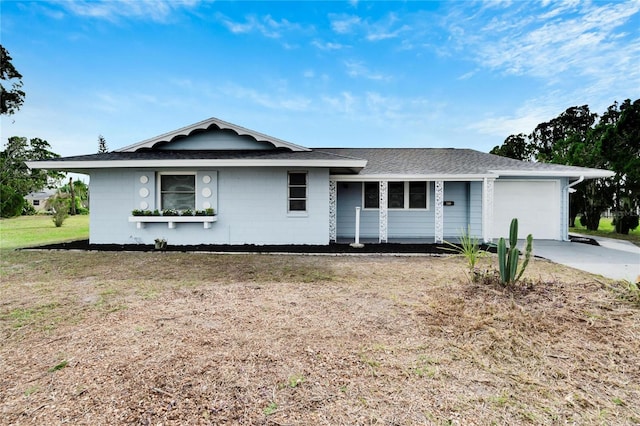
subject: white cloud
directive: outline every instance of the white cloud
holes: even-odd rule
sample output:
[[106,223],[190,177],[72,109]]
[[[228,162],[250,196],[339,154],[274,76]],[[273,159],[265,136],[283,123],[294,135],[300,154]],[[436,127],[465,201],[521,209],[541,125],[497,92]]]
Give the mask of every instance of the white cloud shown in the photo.
[[382,73],[373,71],[366,67],[362,62],[356,61],[345,61],[344,64],[347,70],[347,74],[351,77],[356,78],[365,78],[370,80],[385,81],[391,80],[391,76],[386,75]]
[[196,6],[200,0],[124,0],[100,1],[74,0],[76,1],[62,1],[56,2],[69,12],[78,16],[115,21],[125,18],[131,18],[156,21],[161,22],[166,21],[171,15],[175,11],[182,8],[190,8]]
[[331,28],[338,34],[347,34],[351,33],[355,30],[360,27],[361,23],[361,18],[357,16],[343,15],[330,14],[329,16]]
[[284,90],[277,90],[273,92],[266,92],[238,85],[239,84],[230,83],[221,88],[222,93],[228,96],[270,109],[293,111],[305,111],[309,109],[311,102],[309,98],[299,95],[291,94]]
[[319,40],[314,40],[311,44],[318,49],[326,51],[339,50],[343,49],[350,46],[339,43],[328,42],[324,42]]
[[287,32],[304,30],[301,25],[289,21],[285,19],[278,20],[274,19],[271,15],[267,15],[260,18],[252,15],[246,17],[244,22],[237,22],[219,13],[217,17],[231,32],[236,34],[249,33],[259,33],[268,38],[280,38]]

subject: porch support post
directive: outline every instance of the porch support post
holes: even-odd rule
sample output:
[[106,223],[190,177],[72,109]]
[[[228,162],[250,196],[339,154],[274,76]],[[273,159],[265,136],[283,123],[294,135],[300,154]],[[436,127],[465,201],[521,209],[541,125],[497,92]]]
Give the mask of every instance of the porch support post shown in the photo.
[[388,229],[387,200],[388,182],[386,181],[380,181],[379,184],[379,243],[387,243]]
[[493,223],[494,197],[494,183],[495,179],[491,178],[484,178],[483,182],[482,203],[482,221],[483,239],[486,244],[492,242],[492,227]]
[[333,242],[337,241],[337,185],[336,181],[330,180],[329,183],[329,240]]
[[435,183],[435,243],[442,243],[443,241],[444,228],[443,223],[443,196],[444,182],[441,180],[436,180]]

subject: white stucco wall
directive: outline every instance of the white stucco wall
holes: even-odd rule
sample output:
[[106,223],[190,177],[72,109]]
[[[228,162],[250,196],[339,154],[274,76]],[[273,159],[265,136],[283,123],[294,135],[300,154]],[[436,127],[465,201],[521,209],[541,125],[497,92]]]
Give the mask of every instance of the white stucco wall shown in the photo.
[[[140,207],[140,175],[144,174],[154,177],[155,173],[169,170],[96,170],[91,173],[90,189],[91,193],[90,242],[94,244],[152,244],[155,238],[165,238],[170,245],[213,244],[329,244],[329,187],[328,182],[329,174],[327,169],[294,169],[265,167],[261,168],[225,168],[197,170],[198,182],[203,174],[215,175],[217,182],[212,203],[217,212],[217,222],[213,223],[210,229],[205,229],[201,223],[177,223],[175,229],[169,229],[166,223],[147,223],[141,230],[128,221],[131,211]],[[287,171],[308,171],[308,193],[307,210],[304,214],[287,212]],[[157,208],[157,191],[149,191],[150,195],[146,197],[150,209]],[[199,195],[196,201],[199,210],[202,200]],[[201,188],[197,187],[195,191],[199,194]]]

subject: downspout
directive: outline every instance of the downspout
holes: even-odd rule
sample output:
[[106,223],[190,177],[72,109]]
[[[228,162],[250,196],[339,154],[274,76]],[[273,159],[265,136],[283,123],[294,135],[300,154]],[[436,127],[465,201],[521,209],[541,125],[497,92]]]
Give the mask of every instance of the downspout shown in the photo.
[[[574,189],[572,192],[572,188],[585,180],[584,175],[581,175],[577,180],[569,184],[564,187],[564,191],[566,191],[566,195],[567,199],[566,203],[567,214],[569,214],[569,208],[570,202],[569,197],[571,193],[575,191]],[[567,231],[563,237],[564,240],[567,241],[569,240],[568,229],[568,220],[565,219],[564,221]]]
[[565,186],[564,190],[568,190],[578,184],[584,181],[584,176],[582,175],[575,181]]

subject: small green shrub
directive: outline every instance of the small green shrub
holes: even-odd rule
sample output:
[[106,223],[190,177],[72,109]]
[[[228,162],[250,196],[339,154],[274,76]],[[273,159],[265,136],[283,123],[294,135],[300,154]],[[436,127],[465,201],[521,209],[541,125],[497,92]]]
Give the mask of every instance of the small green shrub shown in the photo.
[[459,239],[459,244],[455,244],[447,241],[443,241],[447,246],[445,250],[451,251],[465,258],[470,272],[473,272],[477,263],[483,252],[481,251],[478,239],[472,236],[468,228],[466,231],[462,229]]
[[69,215],[69,203],[67,199],[59,193],[50,199],[50,205],[53,212],[52,219],[56,227],[61,227],[64,221]]
[[24,216],[29,216],[37,214],[37,212],[34,206],[29,202],[27,202],[25,201],[23,206],[22,213],[20,213]]

